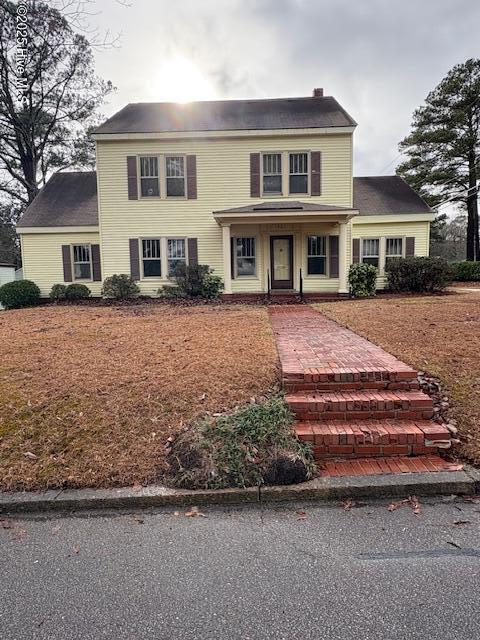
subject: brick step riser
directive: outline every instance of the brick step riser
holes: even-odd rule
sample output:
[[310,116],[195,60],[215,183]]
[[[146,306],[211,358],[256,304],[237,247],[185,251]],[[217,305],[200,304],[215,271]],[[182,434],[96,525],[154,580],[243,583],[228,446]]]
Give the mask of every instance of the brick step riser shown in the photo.
[[369,445],[354,447],[347,445],[339,445],[327,447],[313,447],[312,450],[315,462],[319,463],[325,460],[332,459],[352,459],[368,457],[388,457],[403,456],[438,455],[441,450],[435,446],[413,445]]
[[371,409],[347,411],[309,411],[290,407],[290,408],[298,420],[304,422],[312,422],[328,420],[346,420],[348,421],[374,419],[396,419],[419,420],[430,420],[433,416],[433,409],[410,409],[378,410]]
[[395,382],[391,381],[373,382],[366,381],[352,382],[329,382],[325,383],[303,382],[295,382],[283,380],[283,387],[286,393],[293,393],[309,391],[325,391],[330,392],[355,390],[353,391],[370,390],[410,391],[418,391],[420,387],[418,381],[406,382]]

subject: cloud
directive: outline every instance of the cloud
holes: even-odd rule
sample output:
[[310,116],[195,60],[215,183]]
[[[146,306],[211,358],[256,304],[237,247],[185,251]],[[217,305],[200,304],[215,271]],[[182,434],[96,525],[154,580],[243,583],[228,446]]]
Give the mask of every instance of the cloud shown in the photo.
[[271,97],[309,95],[314,87],[324,87],[326,94],[335,96],[359,124],[355,137],[355,171],[357,175],[393,172],[398,154],[397,144],[408,132],[412,113],[453,65],[478,55],[478,26],[480,19],[480,4],[465,0],[319,0],[168,0],[133,0],[130,8],[121,7],[112,0],[103,0],[100,22],[112,30],[123,30],[122,49],[98,53],[98,72],[118,85],[119,91],[109,109],[110,114],[128,102],[168,99],[168,88],[156,85],[159,64],[178,56],[191,59],[212,85],[212,98]]

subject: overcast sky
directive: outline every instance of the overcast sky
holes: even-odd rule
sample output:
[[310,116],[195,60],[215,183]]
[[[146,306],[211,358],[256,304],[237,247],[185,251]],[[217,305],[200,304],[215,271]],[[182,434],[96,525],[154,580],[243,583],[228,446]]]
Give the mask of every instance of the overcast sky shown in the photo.
[[359,124],[355,134],[355,175],[392,174],[399,160],[397,144],[408,133],[412,113],[452,66],[471,57],[480,57],[480,0],[130,0],[130,6],[121,6],[114,0],[98,0],[99,14],[91,20],[103,29],[122,33],[121,47],[97,52],[97,73],[117,85],[117,92],[103,111],[108,116],[129,102],[200,99],[253,98],[311,95],[313,87],[323,87],[326,95],[333,95]]

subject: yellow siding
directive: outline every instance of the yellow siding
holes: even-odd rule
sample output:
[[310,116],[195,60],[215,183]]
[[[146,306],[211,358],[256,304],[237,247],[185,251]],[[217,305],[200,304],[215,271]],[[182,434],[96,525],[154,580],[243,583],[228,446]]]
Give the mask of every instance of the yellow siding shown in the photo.
[[[128,238],[149,237],[182,236],[198,238],[199,262],[212,266],[219,275],[223,276],[222,239],[221,229],[212,217],[212,211],[250,204],[250,152],[320,150],[322,154],[322,195],[318,197],[296,196],[291,198],[341,206],[352,206],[352,163],[351,158],[352,134],[335,134],[304,137],[298,136],[264,138],[199,140],[138,140],[97,143],[97,167],[99,178],[100,231],[102,239],[103,276],[119,272],[130,273]],[[128,200],[127,190],[126,155],[167,154],[196,154],[197,160],[197,181],[198,199],[192,200],[140,199],[136,201]],[[165,281],[150,278],[139,283],[143,294],[154,294]],[[257,290],[258,282],[244,280],[242,285],[235,281],[234,291],[246,291]]]
[[[48,296],[52,285],[64,282],[62,252],[62,245],[69,244],[100,244],[99,233],[90,232],[86,233],[66,233],[21,234],[23,277],[34,281],[40,287],[42,297]],[[101,287],[101,282],[80,281],[88,286],[94,296],[100,295]]]
[[352,238],[380,238],[380,271],[377,283],[377,288],[384,288],[385,284],[384,262],[385,260],[385,237],[415,237],[415,256],[429,256],[429,235],[430,223],[425,221],[389,222],[376,223],[368,220],[368,216],[359,217],[352,222]]

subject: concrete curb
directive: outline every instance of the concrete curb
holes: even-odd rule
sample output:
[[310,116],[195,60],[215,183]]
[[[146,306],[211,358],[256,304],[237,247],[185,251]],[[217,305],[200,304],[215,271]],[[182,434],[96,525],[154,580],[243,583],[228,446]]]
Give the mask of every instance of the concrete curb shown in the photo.
[[159,486],[142,487],[138,491],[132,488],[71,490],[13,493],[0,493],[0,513],[31,513],[49,511],[60,512],[111,509],[133,509],[151,507],[207,505],[222,505],[272,503],[284,501],[336,501],[350,499],[402,498],[411,495],[425,496],[446,495],[473,495],[480,491],[480,471],[466,467],[464,471],[332,478],[318,478],[300,485],[256,487],[244,489],[202,490],[197,491],[177,490]]

